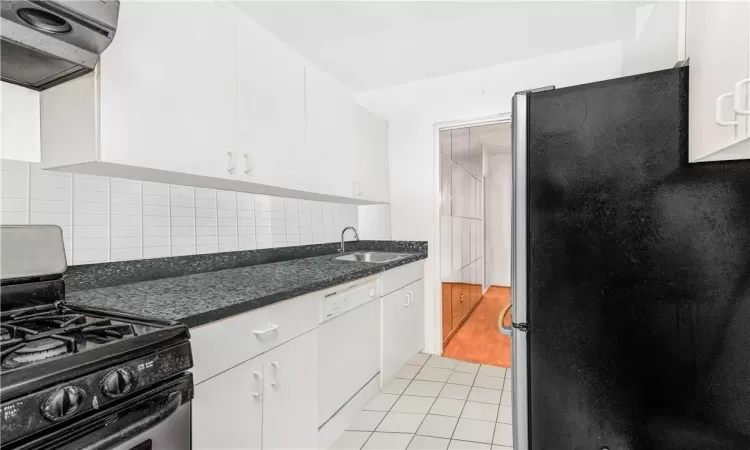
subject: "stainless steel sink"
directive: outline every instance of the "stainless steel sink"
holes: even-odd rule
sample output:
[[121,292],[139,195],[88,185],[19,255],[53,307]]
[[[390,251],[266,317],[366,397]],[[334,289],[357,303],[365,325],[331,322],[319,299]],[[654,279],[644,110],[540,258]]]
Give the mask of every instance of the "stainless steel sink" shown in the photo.
[[337,257],[336,260],[374,263],[385,263],[408,257],[410,254],[404,254],[384,252],[358,252],[349,254]]

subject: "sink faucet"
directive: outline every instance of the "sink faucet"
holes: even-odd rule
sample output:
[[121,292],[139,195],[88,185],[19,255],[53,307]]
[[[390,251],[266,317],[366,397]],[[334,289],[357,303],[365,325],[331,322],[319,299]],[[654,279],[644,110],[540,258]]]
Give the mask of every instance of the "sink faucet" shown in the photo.
[[351,229],[354,233],[356,241],[359,242],[359,239],[358,234],[356,230],[353,226],[347,226],[342,230],[341,239],[341,246],[339,250],[337,250],[341,253],[345,253],[345,246],[344,237],[347,230]]

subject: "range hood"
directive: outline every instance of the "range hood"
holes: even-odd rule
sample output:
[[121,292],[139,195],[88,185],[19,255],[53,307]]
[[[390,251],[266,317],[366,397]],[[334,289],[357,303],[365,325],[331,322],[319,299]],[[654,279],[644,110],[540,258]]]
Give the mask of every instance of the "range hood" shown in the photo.
[[115,34],[119,12],[119,0],[89,0],[67,1],[1,0],[0,5],[0,79],[32,89],[42,90],[89,72],[93,70],[101,53],[109,46]]

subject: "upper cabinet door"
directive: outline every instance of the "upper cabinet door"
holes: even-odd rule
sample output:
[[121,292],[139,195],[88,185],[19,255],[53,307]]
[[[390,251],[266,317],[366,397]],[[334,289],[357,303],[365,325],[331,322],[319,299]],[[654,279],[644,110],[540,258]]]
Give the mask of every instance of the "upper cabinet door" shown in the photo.
[[252,21],[242,17],[242,13],[238,12],[240,24],[238,31],[237,58],[238,78],[237,91],[239,175],[243,179],[264,184],[304,189],[303,179],[300,175],[305,148],[305,95],[304,66],[302,58],[275,37]]
[[340,83],[323,71],[312,66],[306,66],[306,138],[307,147],[304,163],[309,190],[327,194],[351,197],[355,197],[354,180],[354,159],[356,142],[355,129],[356,104],[352,94]]
[[750,158],[750,142],[748,138],[748,116],[737,115],[734,110],[735,95],[745,97],[740,103],[747,109],[747,85],[742,89],[736,89],[736,84],[750,76],[748,54],[750,50],[750,2],[746,0],[739,2],[715,2],[687,0],[686,51],[690,61],[689,128],[689,145],[690,161],[707,160]]
[[318,330],[316,329],[300,336],[270,351],[265,355],[264,368],[265,379],[263,417],[263,449],[313,449],[318,447]]
[[215,2],[162,2],[158,3],[122,2],[116,39],[102,56],[100,64],[101,126],[100,161],[200,175],[228,177],[228,153],[236,150],[236,19],[231,6]]
[[364,107],[356,105],[356,150],[354,155],[355,175],[354,183],[357,183],[355,197],[373,201],[387,202],[389,198],[389,190],[388,127],[388,123]]

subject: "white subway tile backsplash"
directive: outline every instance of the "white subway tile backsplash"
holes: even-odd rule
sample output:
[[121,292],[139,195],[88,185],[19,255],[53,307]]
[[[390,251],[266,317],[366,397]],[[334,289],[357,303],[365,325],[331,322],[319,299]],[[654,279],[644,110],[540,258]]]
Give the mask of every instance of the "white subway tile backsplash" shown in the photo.
[[142,186],[142,190],[144,197],[149,196],[163,196],[168,197],[170,194],[169,185],[160,183],[148,182],[143,181]]
[[[29,214],[25,212],[5,211],[0,211],[0,223],[10,225],[20,225],[29,223]],[[0,204],[0,208],[2,208],[2,204]]]
[[78,264],[223,251],[231,251],[337,241],[338,227],[352,224],[356,226],[357,206],[200,188],[142,181],[43,170],[39,164],[0,159],[0,224],[53,224],[61,226],[69,264]]
[[14,185],[21,186],[25,186],[29,184],[29,176],[26,172],[22,173],[13,172],[6,170],[2,170],[0,173],[0,183],[3,185],[7,185],[9,186]]
[[171,256],[171,250],[169,246],[155,247],[146,246],[145,241],[144,243],[143,254],[143,258],[147,259],[150,258],[154,258],[167,257]]

